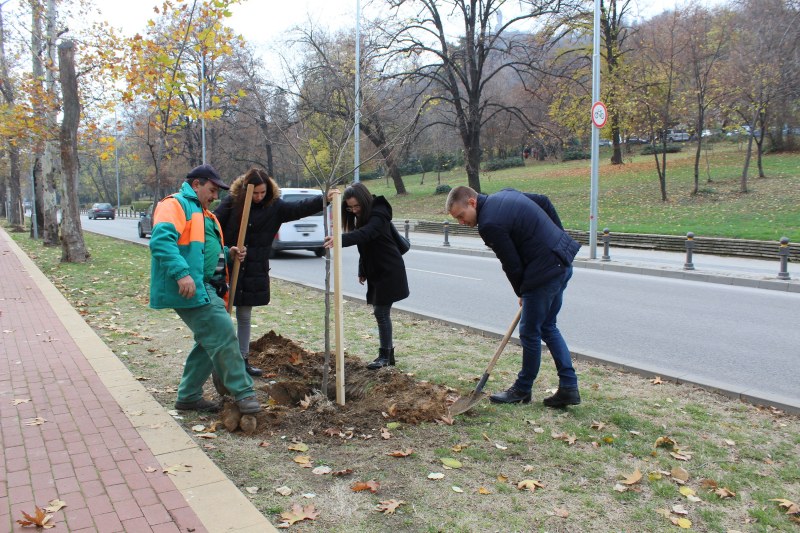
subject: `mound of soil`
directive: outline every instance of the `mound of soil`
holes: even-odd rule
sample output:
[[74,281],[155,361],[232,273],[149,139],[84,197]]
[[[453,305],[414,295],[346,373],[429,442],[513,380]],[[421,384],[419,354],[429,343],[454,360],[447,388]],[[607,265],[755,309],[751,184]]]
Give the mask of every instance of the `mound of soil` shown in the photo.
[[[305,441],[329,439],[333,435],[348,438],[371,434],[377,438],[379,429],[391,421],[408,423],[431,422],[447,416],[449,406],[455,398],[454,390],[422,381],[417,381],[393,367],[370,371],[359,358],[345,355],[345,406],[336,404],[336,381],[335,354],[331,355],[328,390],[324,394],[321,390],[324,353],[309,352],[291,340],[271,331],[250,345],[249,363],[264,370],[263,377],[255,380],[257,395],[264,409],[256,415],[257,426],[254,434],[273,434],[302,435]],[[223,413],[223,419],[234,404],[228,402]]]

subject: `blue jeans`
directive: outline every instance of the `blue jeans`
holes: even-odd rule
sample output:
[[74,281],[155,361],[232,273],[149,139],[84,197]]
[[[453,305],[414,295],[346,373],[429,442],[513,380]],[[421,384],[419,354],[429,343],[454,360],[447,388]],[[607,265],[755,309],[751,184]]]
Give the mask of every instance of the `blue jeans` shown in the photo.
[[557,317],[562,305],[563,293],[573,272],[571,265],[562,275],[532,290],[522,294],[522,313],[519,327],[521,344],[523,348],[522,368],[513,387],[522,392],[530,391],[539,371],[541,360],[541,341],[545,342],[554,360],[558,372],[560,388],[577,388],[577,377],[573,367],[568,347],[556,325]]

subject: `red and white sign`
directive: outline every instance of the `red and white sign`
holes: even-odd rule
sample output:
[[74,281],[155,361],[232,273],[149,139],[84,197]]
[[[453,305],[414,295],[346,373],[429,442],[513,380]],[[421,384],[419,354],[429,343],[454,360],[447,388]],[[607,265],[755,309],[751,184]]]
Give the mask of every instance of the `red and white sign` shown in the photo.
[[606,107],[602,102],[598,101],[592,105],[592,121],[594,125],[598,128],[603,128],[607,121],[608,116]]

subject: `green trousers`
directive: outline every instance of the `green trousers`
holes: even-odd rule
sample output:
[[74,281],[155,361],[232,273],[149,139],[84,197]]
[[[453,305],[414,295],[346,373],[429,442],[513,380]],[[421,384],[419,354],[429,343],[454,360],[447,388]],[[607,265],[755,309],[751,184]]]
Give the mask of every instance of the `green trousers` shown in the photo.
[[211,300],[209,304],[200,307],[174,310],[194,334],[195,344],[186,360],[182,377],[178,388],[177,401],[191,403],[202,398],[203,386],[213,371],[219,376],[226,389],[237,401],[255,394],[251,377],[246,372],[244,361],[241,355],[233,323],[226,309],[223,299],[217,296],[213,286],[205,285]]

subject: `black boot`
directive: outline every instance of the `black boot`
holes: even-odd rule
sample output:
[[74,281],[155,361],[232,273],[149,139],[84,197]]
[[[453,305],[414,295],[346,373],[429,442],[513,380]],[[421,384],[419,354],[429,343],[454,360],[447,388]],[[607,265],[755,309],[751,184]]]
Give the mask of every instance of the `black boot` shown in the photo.
[[379,356],[372,362],[367,365],[367,369],[374,370],[379,369],[384,367],[393,364],[393,349],[389,349],[379,348]]
[[581,400],[578,388],[565,388],[559,387],[554,395],[543,399],[543,403],[545,406],[554,408],[565,407],[569,405],[577,405],[581,403]]
[[256,377],[260,377],[263,375],[263,371],[261,369],[251,366],[249,363],[248,357],[244,356],[243,358],[245,363],[246,371],[250,376]]

